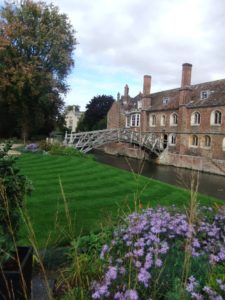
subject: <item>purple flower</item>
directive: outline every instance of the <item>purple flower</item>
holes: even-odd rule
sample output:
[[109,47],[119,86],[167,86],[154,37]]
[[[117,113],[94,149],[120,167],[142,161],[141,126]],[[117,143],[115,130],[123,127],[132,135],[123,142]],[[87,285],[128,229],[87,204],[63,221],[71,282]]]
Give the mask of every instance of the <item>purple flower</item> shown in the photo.
[[101,252],[100,257],[102,259],[104,259],[106,253],[109,249],[108,245],[104,245]]
[[126,270],[123,266],[119,268],[119,273],[121,274],[125,274]]
[[222,283],[224,282],[220,279],[218,279],[216,280],[221,290],[225,292],[225,283]]
[[144,251],[143,248],[139,248],[141,249],[134,250],[133,252],[135,256],[143,256],[144,255]]
[[92,298],[95,299],[99,299],[103,296],[107,296],[109,295],[108,286],[106,285],[101,285],[97,284],[96,289],[96,291],[92,294]]
[[123,295],[123,293],[121,292],[116,292],[116,294],[114,296],[114,300],[120,300],[124,298]]
[[204,298],[201,294],[193,292],[192,294],[191,292],[192,299],[200,300],[204,300]]
[[108,272],[107,270],[105,277],[107,282],[111,282],[109,281],[114,280],[117,278],[117,268],[112,266],[111,266],[108,268]]
[[138,295],[136,290],[134,290],[130,289],[132,290],[127,290],[125,293],[125,298],[128,300],[138,300]]
[[186,289],[189,293],[195,292],[194,291],[197,286],[198,286],[198,282],[197,284],[195,277],[194,279],[194,276],[192,276],[188,278],[189,283],[187,284]]
[[141,268],[142,265],[140,261],[135,261],[134,263],[135,267],[140,268]]
[[38,149],[38,145],[34,143],[30,144],[29,144],[24,148],[29,151],[34,152]]
[[140,272],[138,275],[138,280],[144,284],[146,288],[147,286],[148,288],[148,284],[150,277],[151,277],[149,272],[147,272],[143,267],[142,269],[141,267]]
[[[202,255],[208,258],[208,262],[212,264],[221,264],[225,259],[225,249],[224,245],[225,241],[225,208],[220,210],[216,215],[208,220],[206,215],[203,219],[199,218],[195,224],[189,224],[186,214],[176,213],[174,209],[171,213],[162,208],[144,210],[140,214],[134,213],[127,217],[125,225],[117,228],[113,235],[113,239],[114,243],[111,242],[110,247],[104,245],[101,253],[101,257],[107,259],[105,262],[106,272],[100,284],[95,283],[93,286],[94,290],[93,299],[106,299],[107,295],[116,300],[127,300],[138,299],[138,295],[134,287],[143,294],[145,289],[149,288],[151,276],[153,281],[155,279],[156,267],[162,267],[163,261],[167,259],[166,254],[170,255],[170,250],[174,251],[183,251],[188,237],[192,241],[188,245],[188,250],[194,258]],[[205,298],[212,300],[222,300],[221,296],[210,287],[205,286],[204,290],[192,275],[186,286],[186,290],[192,299],[201,300]],[[217,289],[225,292],[225,285],[220,278],[217,281]],[[147,298],[152,297],[151,290]],[[129,285],[129,290],[126,289]],[[141,293],[140,297],[144,296]]]
[[155,261],[155,266],[157,267],[161,267],[162,265],[162,260],[157,258]]

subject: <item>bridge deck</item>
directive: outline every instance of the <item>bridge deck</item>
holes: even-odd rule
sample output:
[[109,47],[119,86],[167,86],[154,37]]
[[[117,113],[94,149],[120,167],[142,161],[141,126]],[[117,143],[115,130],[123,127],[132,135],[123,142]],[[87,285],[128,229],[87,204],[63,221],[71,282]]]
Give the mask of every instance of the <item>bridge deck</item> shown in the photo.
[[90,131],[86,132],[74,133],[69,133],[71,134],[66,133],[64,141],[64,144],[70,146],[74,147],[80,151],[86,153],[93,149],[109,143],[115,142],[115,143],[119,142],[123,142],[137,145],[150,152],[152,152],[158,155],[164,150],[162,141],[159,135],[155,134],[156,133],[144,132],[132,131],[128,129],[105,129],[107,130]]

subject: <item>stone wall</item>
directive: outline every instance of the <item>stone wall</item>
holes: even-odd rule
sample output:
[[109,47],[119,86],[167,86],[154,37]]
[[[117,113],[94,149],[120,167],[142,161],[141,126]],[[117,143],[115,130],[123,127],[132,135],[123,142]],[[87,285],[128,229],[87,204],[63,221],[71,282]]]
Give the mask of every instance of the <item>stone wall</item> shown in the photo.
[[139,147],[138,146],[125,143],[112,143],[104,146],[104,152],[105,152],[112,155],[118,155],[125,156],[138,159],[148,159],[148,154]]
[[212,159],[206,158],[208,157],[194,156],[188,155],[174,154],[167,151],[164,151],[158,159],[157,162],[159,164],[170,165],[178,167],[186,168],[216,174],[221,175],[225,175],[225,162],[224,160]]

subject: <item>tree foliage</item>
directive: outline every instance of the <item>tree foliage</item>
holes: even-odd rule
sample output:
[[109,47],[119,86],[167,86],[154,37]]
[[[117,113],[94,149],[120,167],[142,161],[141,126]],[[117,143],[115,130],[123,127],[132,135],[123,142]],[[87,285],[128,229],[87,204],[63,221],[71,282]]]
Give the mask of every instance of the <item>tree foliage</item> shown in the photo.
[[107,114],[113,103],[115,101],[112,96],[100,95],[102,96],[97,96],[91,99],[91,100],[86,106],[86,111],[84,115],[80,120],[77,127],[77,131],[81,131],[96,130],[105,129],[107,126]]
[[24,0],[19,3],[6,3],[0,10],[0,115],[1,119],[0,134],[17,135],[19,134],[25,137],[30,134],[47,133],[55,127],[60,118],[63,106],[63,95],[67,92],[68,88],[65,79],[74,63],[72,54],[76,44],[76,40],[74,36],[74,31],[66,15],[59,12],[58,8],[52,5],[48,5],[43,2],[34,2],[30,0]]

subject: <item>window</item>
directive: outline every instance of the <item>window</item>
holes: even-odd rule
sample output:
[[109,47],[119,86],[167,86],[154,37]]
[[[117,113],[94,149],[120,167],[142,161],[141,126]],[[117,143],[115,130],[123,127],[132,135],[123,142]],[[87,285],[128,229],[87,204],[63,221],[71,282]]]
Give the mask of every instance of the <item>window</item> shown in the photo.
[[211,145],[211,140],[210,136],[206,135],[205,137],[204,135],[204,147],[208,147],[208,149]]
[[200,113],[198,112],[194,112],[193,114],[192,112],[191,119],[191,125],[200,125],[200,118],[201,120]]
[[126,116],[126,127],[129,128],[130,126],[130,116],[128,116],[130,115]]
[[164,97],[163,100],[163,104],[165,105],[169,103],[169,97]]
[[197,147],[198,145],[198,137],[195,135],[194,134],[191,138],[191,146],[193,147]]
[[169,137],[169,144],[171,145],[175,145],[176,143],[176,135],[175,134],[171,134]]
[[69,127],[72,127],[73,125],[73,121],[71,117],[69,120]]
[[154,115],[150,115],[150,126],[156,126],[156,115],[152,114]]
[[214,123],[217,124],[221,124],[222,119],[222,115],[220,111],[216,111],[215,114],[215,116],[214,121],[215,119]]
[[221,125],[222,123],[222,113],[218,110],[216,110],[211,113],[210,121],[211,125]]
[[222,144],[222,148],[224,152],[225,150],[225,138],[224,138]]
[[209,95],[209,91],[205,90],[203,91],[201,91],[200,97],[202,100],[207,99]]
[[178,117],[176,113],[174,113],[170,115],[170,125],[173,126],[177,126],[178,122]]
[[162,115],[160,120],[160,124],[161,126],[165,126],[165,122],[166,118],[165,115]]
[[132,127],[139,127],[140,125],[140,114],[132,114],[131,116],[127,116],[127,127],[131,126]]
[[132,115],[131,116],[131,126],[134,127],[135,127],[136,121],[136,115],[134,114]]
[[140,99],[138,102],[138,109],[141,109],[142,107],[142,101]]
[[139,127],[140,125],[140,114],[136,114],[136,126]]

